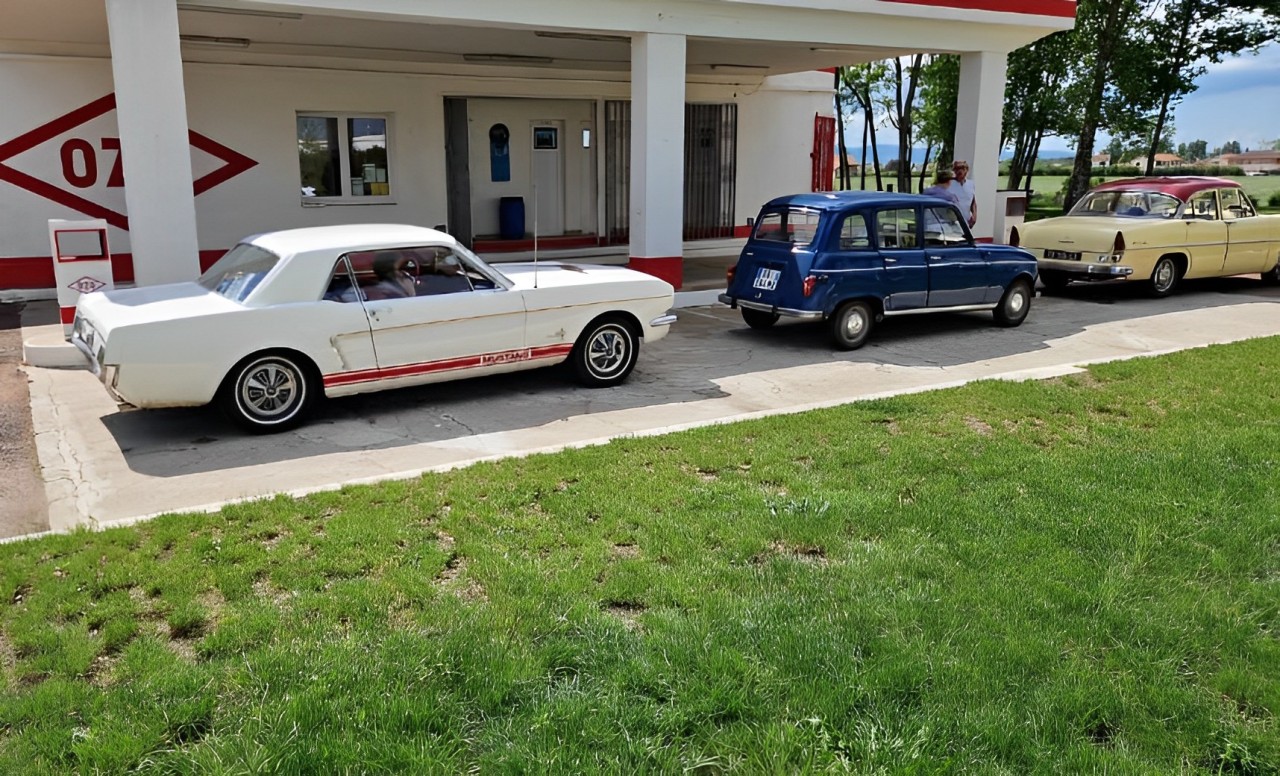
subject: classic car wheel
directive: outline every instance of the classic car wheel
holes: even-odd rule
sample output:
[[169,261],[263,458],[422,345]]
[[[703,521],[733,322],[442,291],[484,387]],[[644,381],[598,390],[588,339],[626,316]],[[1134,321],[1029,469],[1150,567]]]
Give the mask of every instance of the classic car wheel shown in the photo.
[[1064,273],[1053,270],[1041,270],[1039,273],[1039,279],[1045,291],[1050,293],[1060,291],[1066,287],[1070,281],[1069,277]]
[[1172,293],[1179,280],[1179,271],[1176,263],[1172,258],[1166,256],[1159,259],[1156,263],[1150,279],[1150,290],[1153,296],[1160,297],[1167,296]]
[[1009,286],[999,304],[993,311],[993,316],[997,324],[1007,327],[1016,327],[1024,321],[1029,312],[1033,293],[1029,282],[1024,279],[1017,279]]
[[294,356],[277,353],[250,356],[234,368],[224,384],[220,398],[223,411],[234,421],[252,432],[262,433],[286,430],[298,424],[304,417],[312,401],[313,384],[308,366]]
[[603,387],[617,384],[625,380],[635,365],[639,347],[639,339],[630,326],[618,317],[605,317],[592,322],[579,338],[571,355],[572,366],[579,381],[590,387]]
[[852,350],[861,347],[870,335],[874,322],[874,316],[870,307],[866,302],[853,301],[842,305],[831,319],[831,330],[833,338],[838,348],[844,350]]
[[775,313],[751,309],[743,307],[741,313],[744,321],[750,328],[760,330],[772,327],[779,319],[779,314]]
[[1266,272],[1261,273],[1261,279],[1264,284],[1271,285],[1280,285],[1280,261],[1277,265],[1270,270]]

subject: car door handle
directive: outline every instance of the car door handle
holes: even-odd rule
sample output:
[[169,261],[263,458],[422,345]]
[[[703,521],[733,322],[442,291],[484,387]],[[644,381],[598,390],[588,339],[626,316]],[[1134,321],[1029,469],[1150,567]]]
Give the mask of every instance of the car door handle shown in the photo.
[[898,263],[898,259],[889,257],[886,257],[883,259],[886,264],[894,264]]
[[934,261],[938,261],[944,258],[940,255],[928,255],[927,259]]

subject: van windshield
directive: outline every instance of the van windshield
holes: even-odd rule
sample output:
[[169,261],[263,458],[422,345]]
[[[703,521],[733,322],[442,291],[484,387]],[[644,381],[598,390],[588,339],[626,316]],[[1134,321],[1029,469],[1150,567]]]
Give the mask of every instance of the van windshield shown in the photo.
[[237,302],[243,302],[280,260],[278,255],[254,245],[242,243],[237,245],[225,254],[197,279],[197,283],[206,289]]
[[814,210],[793,207],[763,212],[757,221],[752,238],[759,241],[773,242],[794,245],[810,245],[815,238],[822,212]]

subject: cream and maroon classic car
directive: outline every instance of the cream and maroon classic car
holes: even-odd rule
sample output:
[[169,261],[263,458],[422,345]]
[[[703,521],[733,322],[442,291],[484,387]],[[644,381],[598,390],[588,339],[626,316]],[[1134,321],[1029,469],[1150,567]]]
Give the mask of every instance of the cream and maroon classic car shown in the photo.
[[672,324],[673,286],[657,278],[621,267],[537,263],[488,265],[442,231],[403,225],[352,225],[309,228],[256,235],[238,244],[195,281],[88,294],[79,299],[72,338],[111,393],[120,402],[142,408],[203,405],[216,400],[232,419],[254,432],[278,431],[297,424],[320,395],[335,396],[526,369],[568,361],[578,380],[591,387],[623,382],[635,365],[641,339],[660,340]]
[[1047,290],[1059,290],[1073,280],[1124,280],[1144,283],[1155,297],[1170,294],[1182,279],[1259,273],[1267,283],[1280,283],[1280,216],[1260,215],[1236,181],[1211,177],[1156,177],[1111,181],[1090,190],[1065,216],[1032,222],[1015,228],[1010,241],[1032,252],[1038,259],[1039,278]]

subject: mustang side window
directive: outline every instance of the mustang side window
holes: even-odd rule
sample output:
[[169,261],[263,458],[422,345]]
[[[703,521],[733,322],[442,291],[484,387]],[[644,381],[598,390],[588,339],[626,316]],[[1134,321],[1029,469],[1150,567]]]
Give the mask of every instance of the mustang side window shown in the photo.
[[915,209],[878,210],[876,217],[877,247],[884,249],[913,249],[918,247],[915,213]]
[[363,296],[355,284],[348,260],[344,257],[338,261],[333,271],[330,282],[323,296],[323,300],[347,303],[361,301]]
[[851,250],[871,247],[869,235],[865,217],[860,214],[851,214],[846,216],[841,228],[839,243],[839,250]]
[[962,226],[958,212],[952,207],[929,207],[924,210],[924,241],[927,246],[951,246],[967,244],[968,238]]

